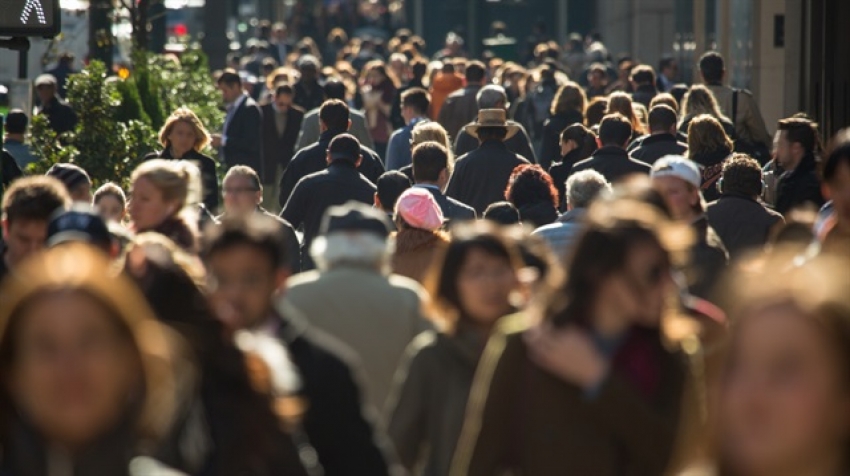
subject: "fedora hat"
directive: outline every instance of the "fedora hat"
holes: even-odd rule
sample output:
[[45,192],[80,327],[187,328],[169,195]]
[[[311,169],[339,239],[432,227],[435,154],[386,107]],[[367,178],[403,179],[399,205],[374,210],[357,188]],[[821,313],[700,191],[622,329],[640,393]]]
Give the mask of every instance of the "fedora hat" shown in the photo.
[[478,129],[484,127],[498,127],[505,128],[507,132],[505,139],[506,140],[514,136],[519,130],[519,126],[515,124],[509,124],[507,121],[507,115],[505,109],[485,109],[479,110],[477,120],[469,125],[465,126],[464,130],[473,137],[478,139]]

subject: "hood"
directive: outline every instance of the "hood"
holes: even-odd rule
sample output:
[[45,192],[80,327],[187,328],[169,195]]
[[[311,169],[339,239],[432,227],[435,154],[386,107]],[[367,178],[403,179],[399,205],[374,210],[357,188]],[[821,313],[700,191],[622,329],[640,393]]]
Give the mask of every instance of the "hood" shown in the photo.
[[432,232],[425,230],[413,228],[407,228],[395,234],[396,245],[395,249],[397,253],[408,253],[417,251],[421,249],[447,245],[449,241],[448,237],[442,232]]

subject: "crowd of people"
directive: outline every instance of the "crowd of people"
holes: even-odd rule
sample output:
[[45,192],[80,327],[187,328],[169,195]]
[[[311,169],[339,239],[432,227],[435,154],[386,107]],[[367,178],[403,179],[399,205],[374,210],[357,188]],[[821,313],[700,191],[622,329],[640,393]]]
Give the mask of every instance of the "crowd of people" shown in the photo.
[[[253,42],[213,76],[227,114],[222,130],[212,131],[187,107],[173,111],[124,191],[119,182],[97,183],[77,164],[57,163],[42,177],[20,172],[37,159],[26,148],[27,114],[11,111],[3,155],[2,240],[0,263],[0,475],[452,475],[843,475],[850,472],[850,189],[850,128],[839,132],[823,147],[818,125],[803,113],[779,121],[771,138],[752,93],[727,87],[723,57],[712,51],[699,58],[700,83],[679,85],[675,60],[664,58],[657,69],[627,57],[613,62],[598,36],[537,44],[529,64],[508,63],[490,54],[470,60],[457,34],[431,59],[422,39],[403,29],[387,42],[352,37],[332,30],[323,55],[314,40]],[[53,129],[73,127],[75,113],[62,101],[57,77],[39,77],[36,88]]]

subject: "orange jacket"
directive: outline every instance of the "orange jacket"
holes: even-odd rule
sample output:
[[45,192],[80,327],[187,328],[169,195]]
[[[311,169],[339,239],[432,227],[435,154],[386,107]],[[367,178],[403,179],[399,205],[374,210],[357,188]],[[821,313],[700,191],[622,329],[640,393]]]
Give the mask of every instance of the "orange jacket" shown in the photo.
[[464,87],[465,81],[463,77],[456,73],[449,74],[441,72],[435,76],[430,89],[431,97],[431,109],[430,116],[432,120],[437,120],[441,108],[445,100],[451,93]]

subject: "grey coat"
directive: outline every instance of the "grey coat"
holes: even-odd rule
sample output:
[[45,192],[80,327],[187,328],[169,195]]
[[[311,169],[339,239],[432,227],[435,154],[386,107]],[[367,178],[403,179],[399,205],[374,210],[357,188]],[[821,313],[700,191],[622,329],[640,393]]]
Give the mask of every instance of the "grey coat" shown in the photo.
[[[319,120],[319,107],[306,113],[303,118],[299,135],[295,147],[296,152],[303,148],[318,142],[321,134]],[[356,109],[350,109],[350,114],[351,126],[349,132],[357,138],[361,145],[365,146],[371,149],[374,148],[374,143],[368,131],[364,114]]]

